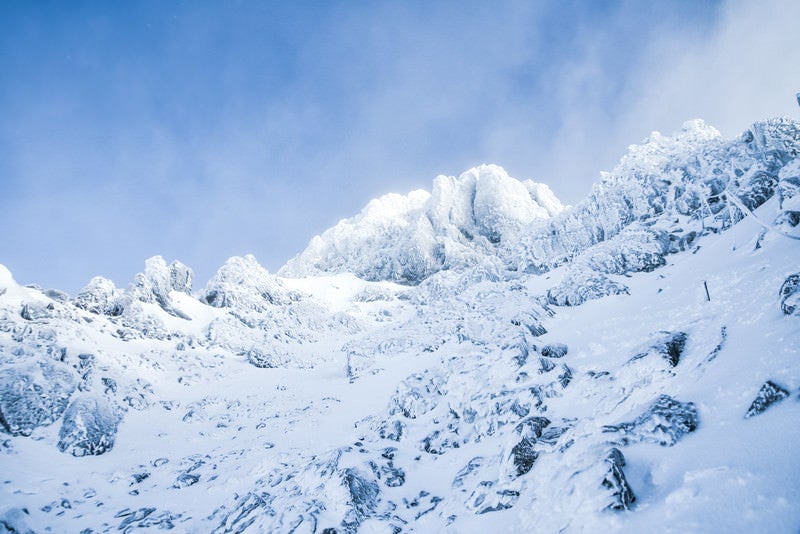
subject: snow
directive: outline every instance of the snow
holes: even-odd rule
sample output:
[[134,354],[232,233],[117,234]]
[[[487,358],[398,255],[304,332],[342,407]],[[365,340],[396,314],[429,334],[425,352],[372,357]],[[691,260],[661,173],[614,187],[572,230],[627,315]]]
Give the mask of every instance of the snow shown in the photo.
[[[97,277],[74,301],[15,284],[8,270],[0,266],[0,376],[13,392],[23,373],[39,385],[53,372],[72,388],[68,421],[62,415],[68,400],[48,409],[37,388],[26,388],[20,397],[42,407],[29,436],[0,433],[0,522],[37,531],[175,530],[189,532],[362,532],[609,531],[792,531],[800,521],[796,450],[800,412],[800,316],[782,312],[779,289],[800,264],[800,242],[763,228],[783,212],[776,177],[791,178],[800,146],[800,126],[780,120],[758,123],[737,140],[725,140],[703,122],[690,122],[674,137],[653,134],[573,208],[564,208],[544,185],[514,180],[497,166],[483,166],[456,177],[436,177],[431,194],[387,195],[313,240],[309,248],[275,276],[250,256],[231,258],[197,294],[191,294],[191,270],[155,257],[124,291]],[[749,418],[748,410],[768,380],[790,394]],[[755,216],[727,205],[718,187],[753,205]],[[74,458],[72,442],[93,437]],[[685,341],[665,357],[667,339]],[[603,297],[603,283],[626,289]],[[16,399],[4,392],[0,414]]]

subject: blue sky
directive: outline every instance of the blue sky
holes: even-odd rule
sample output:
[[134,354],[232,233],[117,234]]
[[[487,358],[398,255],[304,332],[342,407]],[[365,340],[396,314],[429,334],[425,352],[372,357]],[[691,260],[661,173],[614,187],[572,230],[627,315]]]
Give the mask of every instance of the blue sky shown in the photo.
[[199,288],[229,256],[252,253],[272,272],[304,247],[312,236],[358,211],[375,195],[429,187],[436,174],[457,174],[481,162],[502,164],[513,176],[547,182],[564,202],[579,202],[601,171],[611,168],[627,148],[653,130],[675,131],[685,119],[701,117],[733,136],[754,120],[780,114],[798,117],[794,93],[800,89],[797,66],[799,3],[791,1],[735,2],[544,1],[540,2],[270,2],[266,1],[20,2],[0,3],[0,259],[21,282],[78,291],[94,274],[110,277],[119,287],[127,284],[152,254],[180,260],[194,268]]

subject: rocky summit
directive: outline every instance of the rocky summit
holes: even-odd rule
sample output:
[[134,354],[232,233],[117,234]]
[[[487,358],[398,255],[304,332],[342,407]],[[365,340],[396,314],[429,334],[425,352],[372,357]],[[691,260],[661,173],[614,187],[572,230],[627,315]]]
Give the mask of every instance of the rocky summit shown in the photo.
[[56,290],[18,284],[4,266],[0,270],[0,532],[295,532],[322,533],[377,532],[789,532],[800,524],[796,447],[800,436],[800,160],[800,124],[787,118],[760,121],[733,140],[700,121],[690,121],[673,137],[655,133],[629,151],[576,206],[564,206],[545,184],[511,178],[500,166],[488,165],[433,180],[432,190],[383,196],[317,237],[275,275],[250,256],[230,258],[204,287],[196,287],[190,267],[154,256],[126,288],[98,276],[74,297]]

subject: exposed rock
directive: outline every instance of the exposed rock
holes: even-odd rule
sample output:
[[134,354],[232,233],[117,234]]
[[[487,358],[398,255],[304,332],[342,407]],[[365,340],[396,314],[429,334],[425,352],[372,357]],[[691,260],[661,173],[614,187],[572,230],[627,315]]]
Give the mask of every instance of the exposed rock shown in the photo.
[[792,315],[800,312],[800,273],[796,273],[787,277],[780,288],[779,294],[781,309],[785,315]]
[[36,427],[49,425],[59,418],[66,408],[70,397],[76,388],[76,379],[70,369],[65,365],[49,360],[41,360],[35,363],[10,366],[0,371],[0,429],[12,435],[30,435]]
[[548,344],[542,347],[541,351],[541,355],[545,357],[552,358],[560,358],[564,356],[568,353],[568,348],[566,344],[560,343],[555,343],[553,344]]
[[621,443],[625,445],[642,441],[652,442],[664,446],[672,446],[685,435],[696,430],[699,424],[699,419],[696,407],[692,402],[682,403],[667,395],[661,395],[656,400],[647,410],[633,421],[604,427],[603,432],[622,432]]
[[512,448],[511,457],[516,470],[516,475],[521,476],[529,472],[532,468],[539,455],[539,454],[534,448],[535,441],[528,438],[524,438]]
[[608,489],[610,493],[611,502],[606,506],[606,509],[617,510],[629,510],[631,506],[636,500],[635,496],[629,485],[622,468],[626,465],[625,457],[620,450],[616,448],[612,448],[605,459],[608,469],[602,482],[602,487]]
[[343,473],[343,483],[349,492],[349,497],[352,508],[343,522],[343,526],[358,528],[357,526],[376,511],[380,492],[378,484],[374,481],[370,480],[360,472],[353,468],[346,468]]
[[113,308],[114,301],[120,296],[120,292],[116,288],[112,281],[102,277],[93,277],[88,285],[81,290],[73,301],[77,307],[95,314],[103,314],[118,315],[121,311]]
[[173,487],[178,488],[183,488],[191,486],[195,484],[200,480],[200,476],[196,474],[188,473],[182,473],[177,477]]
[[655,342],[643,352],[639,353],[631,359],[636,360],[643,358],[652,353],[657,354],[667,362],[672,367],[677,366],[684,351],[688,336],[685,332],[677,332],[661,331],[656,334],[657,338]]
[[105,453],[113,447],[117,431],[118,419],[105,397],[99,396],[80,396],[74,400],[66,410],[59,434],[58,449],[63,452],[68,452],[74,456],[99,455]]
[[270,506],[275,497],[267,493],[257,493],[251,492],[239,498],[234,508],[225,514],[220,523],[212,532],[214,534],[243,534],[256,520],[257,515],[275,516],[277,512]]
[[630,294],[627,286],[613,280],[607,275],[585,268],[570,269],[564,280],[547,291],[547,303],[559,306],[578,306],[589,300],[598,299],[609,295]]
[[772,405],[784,399],[789,396],[789,391],[769,380],[760,387],[760,389],[756,397],[751,404],[747,411],[745,418],[749,418],[762,413]]
[[406,425],[402,421],[395,419],[391,420],[384,420],[378,428],[378,433],[381,438],[396,441],[400,441],[405,433]]
[[427,377],[422,374],[413,374],[401,382],[390,401],[391,406],[389,414],[400,413],[411,420],[430,411],[436,407],[443,392],[445,380],[439,376]]

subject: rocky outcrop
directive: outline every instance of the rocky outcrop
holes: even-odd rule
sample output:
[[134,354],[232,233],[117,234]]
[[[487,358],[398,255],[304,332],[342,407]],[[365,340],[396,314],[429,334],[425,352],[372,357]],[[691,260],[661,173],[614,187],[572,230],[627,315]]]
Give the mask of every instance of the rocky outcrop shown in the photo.
[[761,414],[771,406],[789,396],[789,391],[770,380],[763,384],[758,393],[745,414],[745,418],[749,418]]
[[691,402],[683,403],[667,395],[660,395],[647,410],[632,421],[603,427],[603,431],[621,433],[620,442],[625,445],[643,441],[656,443],[662,446],[672,446],[687,434],[696,430],[699,424],[699,416],[695,405]]
[[6,367],[0,371],[0,427],[3,431],[12,435],[29,436],[37,427],[50,425],[59,418],[66,408],[70,397],[76,388],[77,381],[70,368],[59,362],[43,359],[32,363],[25,363]]
[[782,312],[786,315],[792,315],[800,313],[800,273],[796,273],[787,277],[781,286],[779,293],[779,299]]
[[612,448],[607,455],[604,461],[608,468],[602,482],[602,487],[609,492],[609,503],[606,508],[612,510],[629,510],[636,499],[634,494],[626,478],[623,468],[626,464],[624,456],[620,450],[616,448]]
[[117,432],[118,418],[108,401],[102,396],[87,396],[77,397],[65,412],[59,435],[58,448],[63,452],[67,452],[75,456],[99,455],[105,453],[113,447]]

